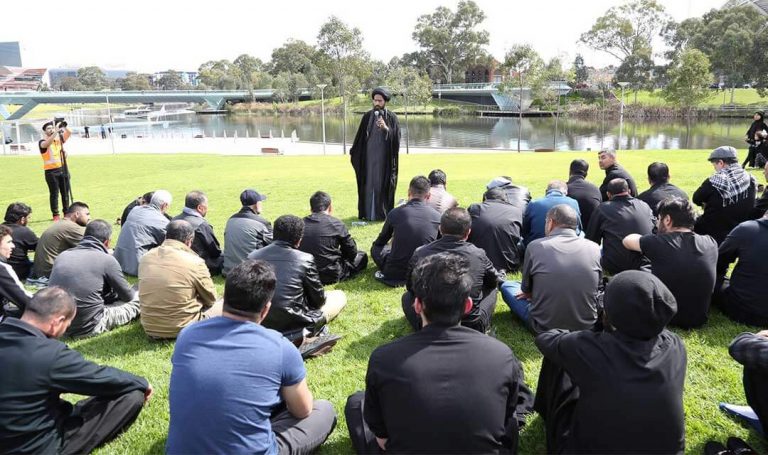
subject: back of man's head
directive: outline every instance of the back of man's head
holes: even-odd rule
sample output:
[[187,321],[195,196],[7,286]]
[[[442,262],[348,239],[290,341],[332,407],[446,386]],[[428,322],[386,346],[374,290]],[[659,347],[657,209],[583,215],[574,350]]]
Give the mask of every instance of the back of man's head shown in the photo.
[[555,191],[557,191],[563,194],[567,194],[567,190],[568,188],[566,183],[560,180],[553,180],[548,183],[546,190],[546,192]]
[[5,213],[4,221],[12,224],[16,223],[24,217],[29,216],[32,212],[31,207],[26,204],[22,202],[14,202],[9,205]]
[[170,205],[172,201],[172,197],[170,193],[166,190],[156,190],[152,196],[149,202],[152,205],[158,207],[156,208],[161,208],[163,204]]
[[304,223],[302,219],[293,215],[282,215],[275,220],[273,230],[273,240],[288,242],[291,246],[298,244],[302,237],[303,237]]
[[45,323],[58,316],[63,316],[68,320],[74,317],[76,310],[76,304],[72,295],[61,287],[55,286],[50,286],[37,292],[26,306],[23,315],[23,319],[31,318],[38,322]]
[[276,277],[272,265],[264,261],[252,260],[246,260],[236,266],[227,273],[225,285],[223,307],[225,311],[244,316],[252,316],[261,312],[266,305],[273,297],[276,285]]
[[90,222],[86,227],[84,234],[84,236],[90,236],[96,238],[99,242],[104,243],[109,240],[110,240],[112,232],[112,228],[110,224],[106,221],[101,219],[97,219]]
[[191,241],[194,236],[194,229],[190,223],[184,220],[172,220],[167,226],[166,235],[166,239],[175,240],[184,243]]
[[653,184],[661,184],[666,183],[670,180],[669,170],[668,166],[664,163],[658,162],[654,162],[649,165],[647,171],[649,181]]
[[416,297],[421,303],[424,315],[428,322],[441,325],[455,325],[459,323],[464,313],[466,302],[470,294],[472,286],[472,279],[469,273],[469,263],[467,259],[455,253],[445,252],[425,257],[420,260],[412,271],[411,278],[413,285],[413,291]]
[[151,191],[146,193],[142,196],[143,204],[149,204],[154,194],[154,191]]
[[317,213],[325,211],[330,207],[332,201],[330,196],[328,193],[321,191],[316,191],[310,198],[310,208],[312,213]]
[[508,198],[506,192],[502,188],[493,188],[486,191],[483,196],[483,201],[487,201],[491,200],[498,201],[508,202]]
[[441,217],[440,224],[440,232],[444,235],[448,235],[461,237],[465,237],[469,232],[471,228],[471,217],[466,209],[457,207],[445,211]]
[[588,175],[589,164],[586,160],[580,159],[576,159],[571,162],[569,170],[569,175],[576,175],[584,177]]
[[430,172],[428,176],[429,181],[431,186],[443,185],[447,185],[447,177],[444,171],[440,169],[435,169]]
[[629,192],[629,188],[628,184],[626,180],[622,178],[615,178],[610,181],[606,187],[606,192],[614,196],[623,193]]
[[207,197],[205,193],[198,190],[194,190],[186,194],[185,199],[185,207],[193,210],[197,209],[199,205],[207,203]]
[[674,197],[662,200],[657,207],[658,213],[658,217],[660,220],[669,215],[673,228],[680,228],[693,229],[695,222],[695,214],[693,206],[688,200]]
[[415,177],[410,181],[409,188],[409,193],[411,198],[420,199],[425,199],[429,193],[430,189],[430,184],[429,180],[425,177],[420,175]]
[[577,229],[579,219],[575,210],[567,204],[558,204],[549,209],[546,215],[546,219],[553,221],[553,228],[558,228]]
[[67,216],[72,215],[76,212],[80,210],[90,209],[89,208],[89,207],[86,203],[78,201],[73,203],[65,210],[64,215]]

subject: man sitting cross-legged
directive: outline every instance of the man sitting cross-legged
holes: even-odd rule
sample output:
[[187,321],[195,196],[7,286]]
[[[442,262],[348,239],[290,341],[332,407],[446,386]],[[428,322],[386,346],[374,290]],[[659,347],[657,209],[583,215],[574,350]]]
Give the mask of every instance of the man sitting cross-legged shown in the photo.
[[508,202],[506,193],[500,188],[494,188],[486,191],[483,196],[483,202],[470,205],[468,211],[472,218],[472,229],[468,241],[485,251],[495,268],[500,272],[515,272],[519,270],[523,258],[519,247],[523,214],[523,209]]
[[[387,285],[395,287],[404,285],[407,277],[408,265],[413,253],[418,247],[428,244],[437,238],[440,219],[440,213],[425,202],[430,196],[430,187],[429,180],[423,176],[415,176],[410,183],[408,193],[409,200],[405,205],[396,207],[388,213],[385,222],[379,235],[373,243],[371,250],[371,256],[379,269],[375,275],[377,279]],[[391,239],[391,245],[387,244]]]
[[371,355],[366,376],[366,390],[350,396],[346,404],[345,414],[353,446],[358,453],[465,453],[516,453],[519,431],[524,415],[530,412],[531,396],[525,385],[521,366],[509,347],[496,339],[459,325],[463,315],[472,308],[471,291],[473,284],[468,260],[454,253],[446,252],[426,257],[420,261],[412,272],[416,311],[422,321],[422,330],[377,348]]
[[589,329],[595,324],[597,317],[597,294],[602,275],[599,245],[576,235],[580,215],[570,206],[561,204],[550,208],[546,215],[545,228],[546,237],[531,242],[526,250],[522,273],[522,282],[506,281],[501,288],[502,297],[515,315],[529,328],[536,333],[555,328],[574,330]]
[[191,325],[180,333],[174,349],[170,382],[170,422],[166,449],[169,454],[212,453],[309,454],[324,442],[335,426],[336,414],[330,401],[315,400],[307,385],[307,373],[298,350],[277,331],[266,328],[261,324],[270,312],[271,300],[276,287],[276,277],[272,267],[267,262],[247,260],[229,271],[226,278],[222,316]]
[[342,221],[332,216],[333,212],[333,207],[330,195],[319,190],[311,196],[310,201],[311,215],[304,218],[304,234],[299,249],[314,256],[321,282],[325,284],[332,284],[352,277],[366,268],[369,259],[365,252],[357,250],[357,245]]
[[472,278],[472,287],[470,296],[473,302],[472,309],[462,316],[461,326],[469,327],[483,333],[489,332],[491,325],[491,318],[495,310],[498,292],[496,287],[504,279],[494,268],[483,250],[466,241],[471,231],[471,217],[465,208],[450,208],[441,216],[440,230],[441,238],[419,248],[413,254],[409,268],[409,279],[406,285],[407,290],[402,297],[402,305],[405,316],[414,330],[419,330],[421,326],[421,319],[414,309],[413,275],[410,273],[421,258],[444,252],[450,251],[466,258],[469,263],[469,272]]
[[[21,319],[7,319],[0,326],[0,358],[3,362],[0,383],[0,453],[37,453],[86,454],[115,437],[132,424],[153,392],[151,385],[144,378],[113,368],[98,365],[84,359],[82,355],[56,339],[63,335],[75,316],[77,308],[74,299],[64,290],[55,286],[39,291],[30,301]],[[73,404],[60,398],[63,393],[93,396]]]
[[55,222],[43,232],[36,247],[32,271],[29,282],[46,286],[56,257],[62,252],[77,245],[83,237],[85,227],[90,220],[90,211],[88,205],[82,202],[75,202],[67,208],[62,219]]
[[223,253],[223,267],[222,274],[226,275],[228,271],[247,258],[248,254],[269,244],[272,240],[272,227],[270,222],[262,216],[263,203],[268,197],[253,189],[246,189],[240,195],[241,209],[229,218],[226,224],[224,234],[225,245]]
[[158,339],[175,338],[181,329],[197,321],[221,314],[221,303],[216,301],[216,291],[205,261],[190,249],[194,238],[194,229],[187,221],[175,220],[168,224],[165,240],[162,245],[143,256],[139,265],[139,296],[141,304],[141,323],[148,336]]
[[166,215],[172,201],[172,195],[164,189],[155,191],[149,204],[134,207],[130,212],[130,216],[122,226],[113,254],[120,264],[124,273],[133,276],[138,276],[139,263],[144,254],[163,243],[169,221]]
[[193,251],[203,258],[212,276],[221,273],[223,261],[222,253],[219,242],[210,223],[205,218],[208,212],[209,206],[209,201],[207,195],[201,191],[190,191],[185,198],[185,206],[182,213],[173,218],[175,220],[184,220],[191,224],[195,231],[195,236],[191,247]]
[[112,229],[109,223],[103,220],[93,220],[87,226],[83,238],[77,246],[61,253],[54,263],[49,284],[62,287],[72,294],[77,304],[77,314],[67,332],[67,336],[88,336],[100,334],[129,323],[139,316],[139,295],[126,280],[118,262],[109,252]]

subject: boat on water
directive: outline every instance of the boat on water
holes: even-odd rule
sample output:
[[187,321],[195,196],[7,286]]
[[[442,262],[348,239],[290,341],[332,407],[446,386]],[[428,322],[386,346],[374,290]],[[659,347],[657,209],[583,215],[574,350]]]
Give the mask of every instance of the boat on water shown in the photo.
[[126,119],[139,119],[156,120],[162,117],[195,113],[191,110],[190,110],[186,104],[176,105],[170,105],[162,104],[159,109],[153,109],[153,106],[146,105],[134,108],[130,108],[123,111],[121,118]]

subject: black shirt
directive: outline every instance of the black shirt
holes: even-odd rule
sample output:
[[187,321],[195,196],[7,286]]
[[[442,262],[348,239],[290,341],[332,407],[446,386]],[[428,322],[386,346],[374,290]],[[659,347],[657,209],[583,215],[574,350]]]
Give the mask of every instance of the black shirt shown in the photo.
[[4,225],[11,229],[11,236],[15,247],[12,251],[7,263],[12,267],[21,281],[25,281],[31,272],[32,264],[28,257],[28,252],[36,250],[38,239],[35,233],[29,227],[18,224],[5,222]]
[[338,282],[344,275],[344,261],[353,262],[357,254],[357,246],[343,222],[336,218],[319,211],[304,218],[304,234],[299,249],[313,255],[322,283],[327,284]]
[[373,244],[372,251],[383,249],[392,238],[391,251],[387,257],[383,273],[389,280],[405,280],[409,262],[413,253],[418,247],[429,243],[437,238],[441,215],[433,208],[427,205],[422,200],[412,199],[407,203],[390,211],[379,235]]
[[448,327],[430,324],[419,331],[377,348],[371,355],[367,371],[364,416],[366,422],[376,437],[387,438],[387,453],[515,453],[518,441],[518,420],[530,402],[521,367],[509,347],[495,339],[468,328],[457,326]]
[[500,271],[514,272],[520,268],[522,260],[518,247],[521,232],[524,207],[522,208],[503,201],[493,200],[488,200],[482,203],[471,205],[468,209],[472,219],[472,228],[468,241],[484,250],[494,267]]
[[737,263],[731,272],[729,289],[730,297],[747,312],[768,318],[768,302],[766,298],[766,283],[768,279],[768,219],[763,218],[758,220],[749,221],[742,223],[731,232],[720,246],[717,270],[719,276],[724,276],[730,264],[738,259]]
[[719,244],[723,242],[730,231],[743,221],[750,219],[754,206],[756,187],[752,183],[746,198],[742,198],[732,204],[725,206],[722,197],[708,178],[702,182],[701,186],[693,194],[692,201],[696,204],[705,208],[703,214],[697,219],[694,230],[699,234],[712,236]]
[[630,193],[633,197],[637,197],[638,193],[636,184],[632,176],[620,165],[616,163],[605,170],[606,175],[599,189],[601,193],[603,202],[608,201],[608,197],[606,189],[610,181],[617,178],[621,178],[627,181]]
[[587,181],[581,175],[571,175],[567,183],[568,189],[568,197],[575,199],[578,203],[581,216],[581,225],[585,228],[588,226],[593,212],[602,201],[602,197],[600,191],[597,186]]
[[602,239],[602,256],[601,263],[605,272],[614,275],[626,270],[639,270],[647,267],[649,262],[642,254],[626,249],[622,242],[624,237],[632,233],[643,235],[651,234],[653,229],[653,215],[649,206],[641,200],[625,196],[614,196],[612,200],[601,204],[595,211],[586,232],[586,238],[600,244]]
[[651,262],[652,273],[668,287],[677,301],[677,312],[670,323],[684,328],[698,327],[707,322],[710,299],[715,286],[718,251],[717,243],[709,236],[703,236],[688,232],[671,232],[657,235],[646,235],[640,238],[640,245],[642,252]]
[[656,184],[652,186],[647,190],[637,196],[637,198],[647,203],[655,216],[659,215],[657,208],[660,201],[670,198],[679,198],[688,200],[688,196],[684,191],[672,184],[668,183],[663,183],[659,184]]
[[183,220],[189,222],[195,230],[195,233],[191,248],[196,253],[205,261],[207,267],[212,270],[220,269],[220,265],[222,252],[219,241],[216,237],[211,225],[204,217],[185,211],[173,218],[173,220]]
[[62,423],[60,393],[73,393],[81,395],[110,397],[138,390],[146,391],[148,384],[145,379],[117,369],[98,365],[84,359],[80,353],[70,349],[62,342],[48,338],[38,329],[22,320],[7,319],[0,324],[0,358],[2,362],[2,373],[0,379],[0,453],[58,453],[60,442],[59,428]]
[[761,218],[768,210],[768,187],[763,192],[760,198],[755,199],[755,205],[752,214],[751,218],[754,219]]

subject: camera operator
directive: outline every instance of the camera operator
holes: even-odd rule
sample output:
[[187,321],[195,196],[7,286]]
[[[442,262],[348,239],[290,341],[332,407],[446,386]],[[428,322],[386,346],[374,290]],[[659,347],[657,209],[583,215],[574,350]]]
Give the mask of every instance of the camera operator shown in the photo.
[[44,163],[45,179],[49,189],[50,208],[54,222],[59,220],[58,196],[61,192],[62,205],[65,210],[70,205],[71,195],[71,190],[69,178],[69,173],[66,162],[66,156],[63,145],[71,136],[71,132],[63,118],[55,118],[53,122],[47,122],[42,127],[45,137],[39,141],[39,150]]

